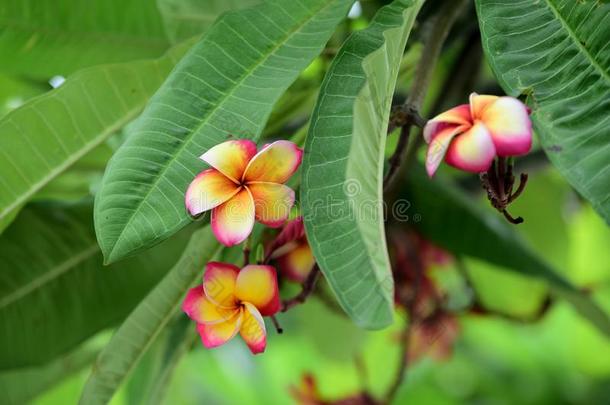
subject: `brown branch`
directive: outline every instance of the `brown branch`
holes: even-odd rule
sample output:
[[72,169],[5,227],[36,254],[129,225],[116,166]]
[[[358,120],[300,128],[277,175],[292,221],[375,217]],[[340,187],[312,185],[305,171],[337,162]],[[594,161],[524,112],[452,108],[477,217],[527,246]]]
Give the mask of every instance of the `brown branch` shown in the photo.
[[285,312],[293,307],[298,305],[304,303],[314,290],[315,286],[320,274],[319,266],[316,264],[309,274],[306,279],[303,283],[301,292],[292,298],[282,302],[281,312]]
[[[443,45],[451,27],[457,18],[466,3],[466,0],[459,0],[455,1],[446,1],[436,15],[427,22],[428,34],[424,40],[423,52],[415,71],[415,76],[407,98],[404,104],[404,108],[416,112],[420,111],[435,67]],[[406,151],[410,132],[414,122],[410,119],[402,128],[400,138],[392,159],[396,163],[391,166],[389,171],[384,180],[384,190],[388,190],[394,182]]]
[[412,295],[399,297],[401,303],[405,308],[408,319],[405,320],[405,325],[401,333],[400,340],[402,342],[399,360],[399,367],[394,379],[381,404],[389,404],[395,396],[400,386],[406,379],[408,364],[408,355],[410,346],[412,330],[414,325],[417,321],[416,316],[416,308],[418,296],[424,269],[419,253],[413,244],[407,243],[408,254],[413,266],[415,273],[415,278],[413,288]]

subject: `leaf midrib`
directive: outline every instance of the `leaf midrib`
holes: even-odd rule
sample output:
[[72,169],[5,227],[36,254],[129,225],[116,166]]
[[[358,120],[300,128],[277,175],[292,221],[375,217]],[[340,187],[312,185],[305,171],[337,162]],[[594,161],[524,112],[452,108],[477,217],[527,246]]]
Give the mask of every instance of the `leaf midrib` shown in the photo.
[[33,291],[49,283],[76,268],[80,264],[92,257],[100,251],[99,247],[97,243],[93,243],[77,254],[60,263],[41,275],[31,280],[0,300],[0,311],[31,293]]
[[140,201],[136,209],[132,211],[121,232],[109,251],[108,256],[108,262],[111,262],[116,248],[123,239],[134,218],[139,212],[144,203],[148,198],[170,166],[175,162],[189,143],[196,133],[200,131],[202,127],[208,123],[211,118],[215,113],[223,104],[250,76],[255,70],[272,56],[275,52],[289,41],[294,35],[298,31],[312,20],[323,10],[329,8],[335,1],[330,1],[317,9],[311,14],[300,24],[286,33],[286,36],[265,54],[249,69],[244,72],[241,77],[232,84],[224,95],[214,106],[207,115],[188,135],[183,142],[178,148],[172,157],[162,169],[156,177],[146,194]]
[[[603,68],[590,52],[589,49],[584,46],[576,34],[566,20],[565,20],[551,0],[547,0],[545,1],[549,8],[556,18],[565,29],[582,54],[583,54],[588,58],[591,63],[601,74],[606,80],[606,81],[610,83],[610,74],[603,69]],[[591,7],[596,7],[593,3]],[[578,5],[574,5],[574,7],[578,7]]]

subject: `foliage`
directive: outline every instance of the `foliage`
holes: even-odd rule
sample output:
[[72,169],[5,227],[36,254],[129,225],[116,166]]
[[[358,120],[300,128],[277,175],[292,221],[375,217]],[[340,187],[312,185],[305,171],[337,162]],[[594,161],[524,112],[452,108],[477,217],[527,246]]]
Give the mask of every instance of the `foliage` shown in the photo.
[[[137,403],[286,403],[288,396],[308,395],[320,403],[367,398],[375,403],[431,402],[602,403],[610,394],[610,315],[609,289],[610,201],[608,120],[610,105],[610,3],[603,1],[542,0],[538,1],[476,0],[474,5],[448,0],[138,0],[5,0],[0,7],[0,394],[6,404],[37,403],[128,404]],[[287,185],[298,192],[291,218],[302,216],[307,236],[256,224],[252,236],[241,245],[226,249],[215,239],[207,216],[192,218],[185,208],[185,191],[195,176],[208,166],[198,157],[227,139],[251,139],[261,147],[278,139],[288,139],[304,149],[302,166]],[[434,179],[425,175],[421,124],[448,108],[467,103],[469,92],[515,96],[531,109],[535,146],[528,156],[498,161],[495,193],[527,171],[530,180],[510,211],[525,218],[525,224],[512,225],[489,206],[476,174],[459,172],[442,164]],[[277,267],[284,311],[266,329],[267,351],[254,359],[239,342],[202,351],[199,336],[179,308],[188,289],[201,281],[205,264],[212,260],[237,264],[263,262]],[[291,283],[279,259],[295,243],[318,264],[301,285]],[[444,362],[432,361],[429,352],[412,357],[409,345],[448,352]],[[388,172],[397,175],[390,188],[383,178]],[[280,234],[282,255],[274,254]]]

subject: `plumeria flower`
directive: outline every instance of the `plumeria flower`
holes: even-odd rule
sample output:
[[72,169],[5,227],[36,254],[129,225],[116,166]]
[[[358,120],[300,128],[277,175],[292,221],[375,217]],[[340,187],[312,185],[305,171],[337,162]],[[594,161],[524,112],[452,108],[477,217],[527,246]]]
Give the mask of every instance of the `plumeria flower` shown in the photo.
[[216,262],[210,262],[206,266],[202,285],[190,289],[183,303],[182,308],[187,315],[197,323],[197,328],[202,340],[203,345],[207,348],[213,348],[222,345],[239,333],[254,354],[262,353],[266,346],[266,332],[263,316],[271,316],[278,312],[281,306],[279,297],[276,271],[272,266],[260,265],[248,265],[241,269],[231,264]]
[[191,215],[197,215],[211,209],[211,225],[216,238],[227,247],[242,243],[251,233],[255,220],[270,227],[280,227],[288,217],[295,200],[294,191],[283,184],[294,174],[302,161],[302,151],[294,143],[287,141],[277,141],[264,146],[257,154],[256,144],[249,140],[231,140],[212,147],[199,158],[213,167],[199,173],[188,187],[185,200],[186,206]]
[[429,145],[426,158],[426,168],[429,175],[433,176],[443,159],[450,165],[462,170],[478,173],[487,171],[496,156],[502,157],[517,156],[528,153],[531,147],[532,139],[532,128],[528,108],[518,99],[511,97],[502,97],[472,93],[470,97],[470,103],[461,105],[442,113],[428,121],[424,129],[424,139]]
[[301,283],[305,280],[314,267],[316,262],[311,249],[307,241],[302,216],[287,223],[286,224],[271,246],[270,258],[275,262],[283,275],[289,280]]

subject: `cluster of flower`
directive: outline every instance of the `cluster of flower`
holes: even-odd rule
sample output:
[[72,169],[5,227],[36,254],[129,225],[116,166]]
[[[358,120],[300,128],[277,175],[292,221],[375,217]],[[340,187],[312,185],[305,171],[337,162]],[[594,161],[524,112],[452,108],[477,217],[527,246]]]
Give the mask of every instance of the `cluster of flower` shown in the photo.
[[[197,175],[188,188],[185,201],[189,213],[196,216],[211,209],[211,224],[213,232],[219,242],[227,246],[234,246],[244,241],[251,234],[255,220],[272,228],[276,228],[286,224],[275,240],[268,248],[268,258],[275,261],[289,280],[302,281],[312,269],[315,262],[307,243],[301,218],[286,223],[295,199],[294,191],[283,184],[298,170],[302,157],[302,150],[289,141],[278,141],[265,146],[257,152],[256,144],[249,140],[231,140],[215,146],[200,157],[212,167]],[[216,262],[211,262],[206,265],[202,284],[190,290],[183,304],[183,311],[195,321],[204,346],[212,348],[227,342],[239,333],[254,354],[264,352],[266,345],[266,333],[263,316],[272,316],[281,309],[276,269],[271,265],[249,264],[241,269],[232,264]]]

